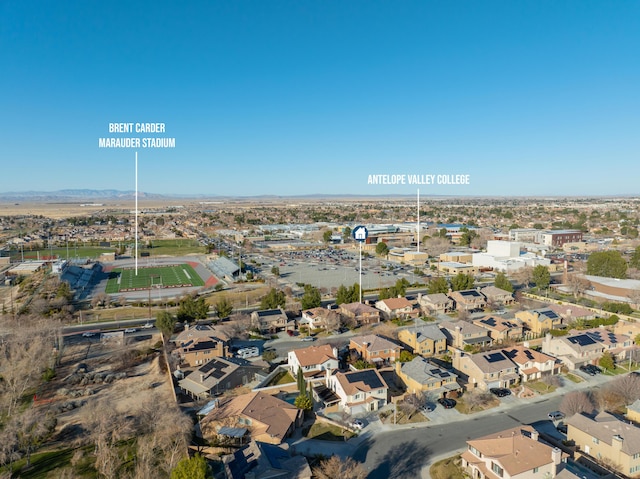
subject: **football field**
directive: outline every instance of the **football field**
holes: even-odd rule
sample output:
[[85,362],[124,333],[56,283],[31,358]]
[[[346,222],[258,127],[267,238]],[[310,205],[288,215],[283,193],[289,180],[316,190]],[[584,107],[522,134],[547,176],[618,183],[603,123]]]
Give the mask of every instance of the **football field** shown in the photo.
[[109,277],[106,289],[106,294],[112,294],[129,291],[144,290],[150,288],[159,288],[196,287],[203,286],[204,282],[191,265],[187,264],[172,265],[149,267],[139,267],[136,275],[135,268],[116,268],[109,273]]

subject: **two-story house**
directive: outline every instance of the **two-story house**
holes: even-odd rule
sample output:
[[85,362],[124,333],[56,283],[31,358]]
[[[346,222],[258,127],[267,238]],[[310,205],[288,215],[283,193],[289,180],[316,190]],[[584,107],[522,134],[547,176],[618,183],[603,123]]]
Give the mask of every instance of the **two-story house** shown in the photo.
[[456,310],[470,311],[481,310],[486,306],[486,298],[482,293],[475,289],[468,290],[453,291],[448,295],[454,302]]
[[635,425],[626,422],[607,412],[600,412],[594,416],[583,413],[578,413],[564,420],[567,427],[567,439],[574,442],[581,452],[599,460],[615,464],[619,470],[627,477],[640,477],[640,429]]
[[561,329],[563,326],[562,317],[550,308],[541,308],[522,311],[515,312],[515,317],[523,322],[529,330],[536,334],[541,334],[547,332],[552,329]]
[[398,360],[400,356],[401,346],[385,338],[371,334],[350,338],[349,349],[355,351],[359,357],[368,362],[378,365],[393,363]]
[[[633,350],[637,348],[633,340],[630,336],[615,333],[608,330],[603,326],[581,331],[582,333],[586,334],[599,343],[603,345],[605,351],[607,351],[613,355],[616,359],[621,360],[627,359]],[[571,331],[571,333],[577,333],[580,331]]]
[[373,307],[362,303],[357,302],[353,303],[344,303],[339,305],[339,313],[344,316],[346,320],[356,324],[356,326],[360,326],[370,324],[376,324],[380,322],[381,318],[381,311]]
[[226,342],[217,338],[206,337],[202,338],[196,338],[183,343],[175,351],[183,363],[185,363],[190,367],[195,367],[203,364],[216,357],[225,357],[229,355]]
[[544,376],[560,374],[561,362],[553,356],[522,346],[509,347],[502,350],[513,363],[515,363],[522,382],[539,379]]
[[437,325],[433,324],[419,326],[403,329],[398,332],[398,340],[404,344],[415,354],[427,357],[441,354],[445,352],[447,348],[446,337]]
[[474,324],[487,330],[489,336],[494,343],[502,343],[508,340],[522,338],[524,329],[521,321],[517,319],[507,319],[497,315],[488,315],[484,317],[473,321]]
[[546,335],[542,344],[542,352],[557,358],[571,370],[577,369],[582,365],[590,363],[595,363],[602,355],[605,349],[603,344],[597,341],[589,335],[579,331],[578,333],[566,336],[553,337],[549,334]]
[[339,366],[336,351],[328,344],[313,346],[288,352],[288,367],[293,377],[297,377],[298,371],[302,367],[303,374],[307,380],[314,378],[324,379],[325,371],[330,371],[337,370]]
[[537,431],[531,426],[525,425],[467,441],[467,450],[463,452],[461,456],[463,469],[474,479],[497,479],[501,478],[524,479],[537,477],[544,478],[555,478],[563,468],[567,456],[561,450],[541,441]]
[[399,362],[395,363],[396,371],[397,376],[404,384],[408,393],[414,394],[420,392],[431,393],[438,397],[446,397],[447,393],[460,391],[461,387],[457,381],[457,376],[455,373],[448,371],[433,363],[428,359],[421,357],[415,357],[412,361],[403,363]]
[[179,381],[179,386],[185,393],[194,398],[202,399],[219,394],[227,390],[248,384],[259,377],[265,377],[269,373],[261,367],[255,365],[241,358],[213,358],[193,371],[188,375]]
[[445,314],[454,311],[454,304],[453,300],[443,293],[418,295],[418,303],[425,314],[435,314],[440,313]]
[[455,350],[453,358],[453,367],[461,379],[466,382],[467,389],[479,388],[483,390],[487,391],[491,388],[506,388],[516,384],[519,378],[517,367],[505,353],[501,351],[494,351],[472,354],[465,353],[459,350]]
[[302,318],[300,322],[302,324],[307,324],[311,330],[323,329],[326,331],[330,331],[339,328],[341,324],[341,319],[340,314],[336,311],[321,307],[311,308],[312,309],[303,310],[301,316]]
[[388,386],[378,371],[374,369],[366,369],[343,373],[339,372],[333,375],[328,377],[327,387],[337,395],[340,399],[340,408],[349,414],[353,415],[362,414],[380,409],[386,405],[388,400]]
[[251,313],[251,323],[252,327],[259,329],[262,334],[270,334],[282,331],[295,331],[295,320],[288,318],[285,312],[282,308],[256,311]]
[[419,316],[419,310],[414,310],[413,303],[403,297],[391,298],[380,300],[375,303],[375,307],[381,311],[384,318],[389,320],[397,318],[404,319]]
[[492,340],[487,329],[467,321],[461,320],[456,321],[444,321],[440,323],[440,328],[447,338],[447,346],[455,348],[463,349],[467,346],[472,347],[484,347],[492,344]]
[[508,291],[502,289],[495,286],[487,286],[482,288],[480,292],[484,295],[488,303],[491,303],[495,305],[509,305],[514,303],[515,301],[513,294]]

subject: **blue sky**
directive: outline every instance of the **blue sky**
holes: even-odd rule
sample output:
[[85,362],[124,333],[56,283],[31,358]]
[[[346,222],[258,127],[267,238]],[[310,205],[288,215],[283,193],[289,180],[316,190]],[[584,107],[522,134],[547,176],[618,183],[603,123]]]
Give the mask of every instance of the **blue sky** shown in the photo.
[[427,1],[325,0],[168,1],[4,0],[0,2],[0,157],[0,192],[76,188],[133,190],[134,149],[98,149],[98,137],[107,137],[109,122],[165,122],[168,136],[176,138],[176,149],[139,151],[139,188],[151,193],[229,195],[371,194],[415,194],[416,185],[367,185],[370,174],[470,174],[470,185],[422,185],[420,195],[595,195],[640,194],[640,1]]

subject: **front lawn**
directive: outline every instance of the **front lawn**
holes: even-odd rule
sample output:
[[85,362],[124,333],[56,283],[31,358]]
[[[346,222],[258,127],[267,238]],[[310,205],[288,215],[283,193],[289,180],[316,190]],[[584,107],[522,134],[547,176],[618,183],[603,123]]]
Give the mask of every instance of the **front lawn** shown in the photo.
[[314,439],[332,441],[343,441],[352,437],[355,435],[350,431],[339,427],[332,424],[316,421],[309,429],[305,436],[309,439]]
[[558,388],[553,385],[549,385],[541,381],[530,381],[526,383],[527,387],[536,392],[540,394],[545,394],[553,392]]
[[429,474],[432,479],[464,479],[466,476],[461,466],[461,459],[460,454],[452,457],[444,459],[435,463],[430,467]]

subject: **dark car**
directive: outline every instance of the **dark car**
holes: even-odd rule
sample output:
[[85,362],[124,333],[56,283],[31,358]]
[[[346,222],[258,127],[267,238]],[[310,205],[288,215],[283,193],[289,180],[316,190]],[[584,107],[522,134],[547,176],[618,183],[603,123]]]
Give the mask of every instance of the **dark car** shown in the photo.
[[455,407],[457,403],[454,399],[446,398],[440,398],[439,400],[438,398],[438,403],[444,407],[446,409],[451,409]]
[[506,388],[491,388],[490,391],[491,393],[500,398],[508,396],[512,393],[510,390]]
[[601,373],[601,369],[597,366],[590,364],[584,364],[586,365],[581,365],[579,369],[584,372],[592,376],[594,376],[597,374]]

